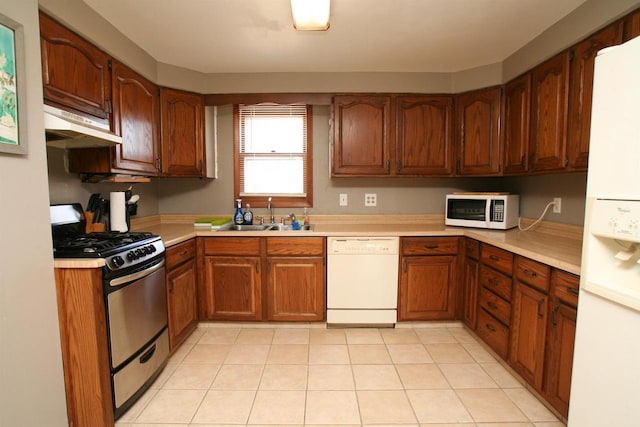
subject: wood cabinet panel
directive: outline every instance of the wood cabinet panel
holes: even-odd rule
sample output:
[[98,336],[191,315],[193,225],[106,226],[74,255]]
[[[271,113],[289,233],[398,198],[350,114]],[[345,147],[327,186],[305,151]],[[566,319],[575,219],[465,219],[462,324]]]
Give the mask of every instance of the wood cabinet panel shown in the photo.
[[501,323],[483,309],[478,309],[477,326],[476,332],[499,356],[506,360],[508,355],[509,335],[509,328]]
[[401,175],[448,175],[452,174],[453,152],[451,146],[453,127],[453,98],[448,96],[401,96],[396,99],[396,174]]
[[[473,251],[471,251],[471,257],[468,251],[463,263],[463,294],[462,299],[463,303],[462,314],[462,319],[465,324],[473,330],[477,329],[476,328],[478,290],[479,272],[479,264],[478,259],[473,257]],[[470,238],[465,240],[469,242]],[[464,246],[468,248],[469,244]]]
[[205,175],[204,128],[204,95],[167,88],[161,88],[160,93],[161,125],[161,171],[163,176],[180,176],[201,177]]
[[256,256],[260,255],[260,248],[261,246],[259,237],[215,237],[213,238],[207,238],[203,239],[203,249],[205,255],[239,255]]
[[464,247],[465,253],[466,256],[473,259],[478,260],[480,255],[480,243],[477,241],[469,238],[465,238],[465,243]]
[[419,320],[454,319],[456,312],[456,256],[404,256],[402,260],[402,269],[400,277],[398,320]]
[[531,170],[535,172],[553,170],[560,170],[565,168],[567,164],[567,121],[569,77],[569,65],[570,53],[566,51],[535,67],[532,72],[532,98],[531,135],[530,139],[531,147]]
[[519,374],[539,391],[542,387],[547,320],[548,306],[548,296],[541,292],[517,281],[514,287],[513,318],[511,329],[510,364]]
[[391,96],[372,96],[335,96],[333,104],[333,119],[334,127],[332,173],[336,175],[388,175],[390,171],[390,156],[391,138],[390,131],[392,123],[391,112]]
[[554,294],[558,299],[559,301],[577,308],[579,292],[579,277],[566,272],[554,269],[552,272],[551,279]]
[[510,302],[512,291],[512,281],[511,277],[506,276],[490,268],[483,264],[481,264],[480,271],[480,285],[488,289],[492,292]]
[[261,265],[260,258],[254,257],[237,257],[205,256],[204,261],[204,282],[202,287],[204,291],[200,298],[200,318],[204,320],[262,320],[262,298]]
[[496,175],[500,174],[501,155],[500,126],[501,104],[501,91],[499,87],[495,87],[461,94],[456,96],[457,175]]
[[167,298],[169,341],[171,351],[175,350],[189,335],[197,327],[198,315],[196,287],[196,266],[195,259],[193,258],[175,267],[167,270],[166,278],[167,284]]
[[457,255],[459,241],[457,237],[406,237],[401,239],[401,253],[404,255]]
[[510,325],[511,311],[511,304],[488,290],[483,286],[479,289],[478,306],[485,310],[498,320],[508,326]]
[[568,416],[574,349],[577,313],[576,309],[564,304],[556,304],[551,315],[547,354],[547,365],[545,392],[545,397],[564,417]]
[[267,262],[267,289],[266,293],[267,303],[267,320],[276,321],[319,321],[324,320],[326,287],[324,257],[268,257]]
[[119,169],[144,173],[154,175],[158,172],[159,157],[157,128],[159,108],[159,99],[157,86],[126,66],[116,61],[112,61],[112,80],[114,111],[113,117],[114,132],[122,137],[123,143],[115,148],[114,169]]
[[640,9],[639,9],[624,17],[624,36],[623,41],[627,41],[639,36],[640,36]]
[[503,128],[504,140],[503,174],[521,174],[528,171],[528,160],[530,129],[531,74],[527,73],[507,83],[504,90],[504,124]]
[[63,106],[94,117],[106,124],[110,123],[111,101],[111,73],[109,67],[109,56],[73,32],[69,30],[45,14],[39,13],[43,84],[43,92],[45,103],[57,106]]
[[508,275],[511,276],[513,272],[513,262],[514,256],[511,252],[486,244],[481,245],[481,259],[482,263]]
[[548,265],[537,262],[521,256],[516,256],[515,261],[515,276],[518,280],[531,286],[543,292],[548,293],[550,283],[551,269]]
[[623,34],[623,22],[618,22],[591,36],[574,47],[571,51],[569,104],[569,114],[568,118],[569,128],[569,136],[568,140],[570,167],[575,170],[586,170],[588,162],[593,84],[595,57],[598,51],[606,47],[621,43]]
[[196,254],[196,248],[195,239],[191,239],[187,241],[171,247],[166,249],[165,256],[165,260],[167,269],[169,270],[181,264],[182,263],[194,258]]
[[325,240],[321,237],[274,237],[272,238],[266,237],[266,251],[268,256],[280,255],[299,256],[323,256],[325,253]]

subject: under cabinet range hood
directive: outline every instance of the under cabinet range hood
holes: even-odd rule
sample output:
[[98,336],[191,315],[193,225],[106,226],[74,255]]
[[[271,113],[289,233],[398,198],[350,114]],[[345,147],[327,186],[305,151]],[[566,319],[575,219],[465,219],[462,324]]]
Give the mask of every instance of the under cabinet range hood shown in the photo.
[[122,143],[122,138],[110,131],[109,127],[103,124],[49,105],[44,105],[44,123],[47,146],[66,149],[81,148],[114,146]]

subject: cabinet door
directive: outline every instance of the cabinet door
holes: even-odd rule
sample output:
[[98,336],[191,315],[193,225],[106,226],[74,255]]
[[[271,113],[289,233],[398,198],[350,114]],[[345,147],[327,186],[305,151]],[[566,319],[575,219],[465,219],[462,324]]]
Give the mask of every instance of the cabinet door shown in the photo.
[[184,176],[199,177],[204,176],[204,100],[203,95],[166,88],[162,88],[160,92],[161,118],[161,168],[163,176]]
[[564,304],[556,303],[551,315],[549,339],[548,343],[546,384],[545,397],[564,417],[568,417],[568,409],[570,393],[576,325],[576,318],[577,314],[576,309]]
[[102,119],[105,124],[109,123],[111,107],[111,78],[109,68],[109,57],[94,46],[41,12],[40,16],[40,32],[43,82],[43,92],[45,103],[69,108]]
[[640,36],[640,10],[636,10],[636,11],[624,18],[624,37],[623,41],[627,41],[639,36]]
[[172,351],[180,344],[184,341],[197,325],[196,274],[195,260],[193,259],[177,267],[167,271],[166,282],[167,280],[167,295],[169,336],[170,348]]
[[531,171],[563,170],[567,164],[567,155],[566,151],[567,143],[567,118],[569,70],[569,52],[567,51],[534,68],[532,75],[532,96],[531,135],[530,140],[531,146]]
[[548,299],[547,295],[517,281],[514,288],[513,316],[511,327],[510,364],[523,378],[540,391],[542,386],[544,362]]
[[456,97],[456,119],[457,149],[457,175],[498,175],[500,171],[500,152],[501,148],[500,135],[500,115],[501,111],[500,102],[500,87],[496,87],[461,94]]
[[569,106],[569,137],[568,141],[570,165],[571,169],[586,170],[588,162],[593,82],[595,57],[598,51],[606,47],[622,43],[622,23],[617,23],[606,28],[578,44],[571,52]]
[[390,171],[390,160],[391,98],[387,96],[334,96],[333,113],[334,136],[333,143],[333,167],[332,171],[334,175],[388,175]]
[[476,314],[478,290],[479,262],[476,260],[466,256],[464,263],[463,290],[463,305],[462,320],[467,326],[473,330],[476,328]]
[[427,175],[434,176],[452,174],[452,158],[453,102],[451,97],[445,96],[405,96],[397,98],[396,105],[396,173],[400,175]]
[[455,274],[456,268],[456,256],[416,256],[416,257],[402,257],[402,269],[400,277],[398,320],[455,320],[456,309],[455,305],[456,297],[456,278]]
[[113,160],[113,167],[118,170],[134,171],[152,175],[157,174],[159,161],[157,129],[159,105],[157,87],[152,83],[121,63],[113,61],[112,66],[112,74],[114,113],[114,131],[122,137],[123,143],[115,149],[115,156]]
[[269,257],[267,261],[267,320],[276,321],[323,321],[326,308],[325,297],[326,293],[324,259],[320,257]]
[[504,147],[503,170],[504,174],[520,174],[528,171],[528,162],[530,123],[531,75],[528,73],[513,80],[505,85],[504,94]]
[[200,300],[200,308],[201,318],[207,320],[262,320],[262,311],[260,257],[228,257],[206,256],[204,260],[204,273],[203,294]]

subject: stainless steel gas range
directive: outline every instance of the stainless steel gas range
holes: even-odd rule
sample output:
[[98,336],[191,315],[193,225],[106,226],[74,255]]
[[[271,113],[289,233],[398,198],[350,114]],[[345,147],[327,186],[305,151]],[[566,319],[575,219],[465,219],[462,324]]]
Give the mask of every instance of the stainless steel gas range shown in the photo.
[[51,205],[51,216],[54,258],[82,258],[105,259],[105,265],[102,270],[103,293],[106,317],[105,321],[107,333],[114,415],[117,420],[148,388],[164,367],[169,356],[169,346],[167,326],[167,305],[165,285],[165,247],[160,237],[149,233],[116,232],[84,234],[84,212],[79,204]]

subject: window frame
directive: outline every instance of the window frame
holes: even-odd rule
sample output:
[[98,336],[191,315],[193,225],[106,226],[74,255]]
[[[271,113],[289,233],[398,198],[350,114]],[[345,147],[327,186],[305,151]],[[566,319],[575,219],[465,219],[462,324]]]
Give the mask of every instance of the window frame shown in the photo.
[[[313,207],[313,106],[306,104],[306,144],[305,167],[304,173],[306,185],[305,192],[305,196],[292,196],[272,195],[272,200],[273,206],[277,208],[294,208]],[[242,198],[243,208],[246,203],[250,204],[252,208],[266,208],[268,196],[240,196],[240,161],[241,157],[240,152],[240,143],[241,139],[240,128],[240,104],[233,104],[233,123],[234,157],[234,199]],[[284,106],[295,104],[277,104]],[[256,104],[242,104],[245,105],[258,105]]]

